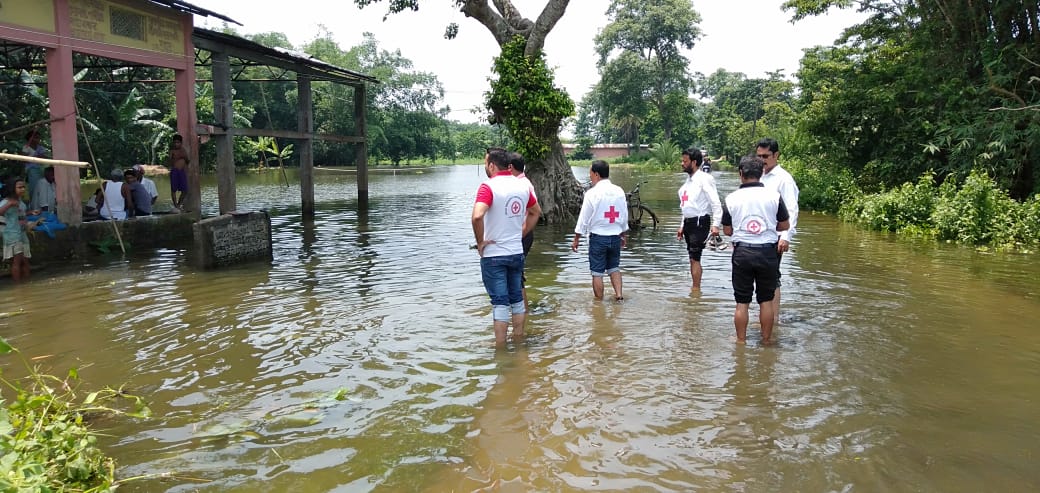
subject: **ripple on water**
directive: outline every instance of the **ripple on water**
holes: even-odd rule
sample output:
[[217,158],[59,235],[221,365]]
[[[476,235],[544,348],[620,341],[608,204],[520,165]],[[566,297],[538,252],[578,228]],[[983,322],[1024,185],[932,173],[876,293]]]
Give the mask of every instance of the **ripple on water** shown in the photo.
[[[1,320],[0,334],[53,365],[78,364],[88,384],[122,382],[148,399],[155,416],[146,420],[112,420],[104,446],[117,457],[122,476],[171,472],[174,478],[128,483],[130,491],[473,491],[493,486],[518,491],[635,490],[658,491],[903,491],[908,483],[922,491],[1035,490],[1039,483],[1031,457],[1038,452],[1033,401],[1040,390],[1040,348],[1028,322],[1040,315],[1035,294],[1036,267],[1020,258],[911,244],[805,213],[793,251],[784,257],[783,309],[777,347],[759,347],[753,326],[747,347],[734,345],[728,252],[705,252],[703,289],[691,293],[686,252],[670,230],[679,221],[673,203],[677,174],[645,176],[621,166],[611,174],[624,187],[649,177],[643,196],[661,215],[662,227],[635,235],[623,255],[625,303],[592,302],[586,252],[570,253],[571,225],[539,226],[527,273],[533,310],[526,342],[493,351],[489,309],[470,230],[472,195],[480,181],[472,167],[373,175],[370,210],[358,214],[354,178],[329,172],[318,180],[316,218],[308,224],[299,222],[299,188],[270,180],[240,189],[240,203],[272,210],[274,262],[196,272],[184,250],[167,250],[101,258],[91,267],[22,285],[0,310],[17,314]],[[732,174],[718,173],[723,194],[736,186]]]

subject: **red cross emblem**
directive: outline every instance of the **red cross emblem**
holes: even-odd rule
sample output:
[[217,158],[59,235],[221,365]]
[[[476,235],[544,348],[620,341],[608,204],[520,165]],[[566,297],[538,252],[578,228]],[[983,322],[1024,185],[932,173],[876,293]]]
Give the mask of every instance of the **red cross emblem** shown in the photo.
[[684,204],[688,199],[687,191],[685,190],[684,189],[683,194],[681,197],[681,204]]
[[620,215],[619,211],[615,210],[615,206],[611,205],[609,211],[604,213],[604,217],[608,219],[610,223],[614,223],[618,219]]
[[750,220],[747,225],[747,230],[751,233],[756,235],[762,232],[764,226],[759,221],[755,220]]
[[519,201],[515,201],[510,204],[512,214],[516,215],[520,213],[521,211],[521,205]]

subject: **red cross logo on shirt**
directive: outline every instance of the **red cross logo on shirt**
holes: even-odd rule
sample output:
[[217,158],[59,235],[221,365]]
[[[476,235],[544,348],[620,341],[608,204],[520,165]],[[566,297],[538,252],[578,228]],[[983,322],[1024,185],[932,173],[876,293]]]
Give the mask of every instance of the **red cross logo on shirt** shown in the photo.
[[751,220],[747,225],[747,230],[751,233],[756,235],[761,233],[764,228],[760,222],[756,220]]
[[608,219],[610,223],[615,223],[616,219],[618,219],[620,215],[620,212],[615,210],[615,206],[611,205],[609,211],[604,213],[604,217]]
[[683,194],[681,197],[681,204],[684,204],[688,199],[687,191],[685,190],[684,189]]

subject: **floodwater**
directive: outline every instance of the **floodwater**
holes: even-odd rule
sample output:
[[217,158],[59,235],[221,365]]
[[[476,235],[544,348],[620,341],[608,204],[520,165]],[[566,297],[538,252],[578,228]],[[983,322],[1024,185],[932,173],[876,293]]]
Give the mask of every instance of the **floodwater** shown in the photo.
[[[777,347],[761,347],[752,328],[747,347],[734,344],[727,252],[705,254],[704,291],[691,294],[684,248],[673,236],[679,220],[675,194],[683,175],[615,169],[613,179],[625,189],[644,179],[643,198],[665,222],[657,231],[645,231],[631,241],[622,259],[626,301],[592,302],[585,251],[570,253],[571,225],[538,228],[527,274],[533,310],[525,343],[496,352],[468,216],[479,179],[477,165],[372,174],[371,210],[359,216],[353,173],[321,170],[316,180],[317,215],[312,225],[300,223],[298,187],[284,187],[278,174],[239,176],[239,205],[272,211],[275,261],[201,273],[192,267],[185,250],[169,249],[93,258],[87,266],[40,271],[29,285],[0,284],[0,335],[58,375],[75,365],[88,388],[122,385],[148,400],[154,415],[147,419],[115,418],[104,421],[103,449],[117,459],[120,477],[144,476],[119,489],[132,492],[563,491],[1037,491],[1040,487],[1040,334],[1040,264],[1030,256],[979,253],[968,248],[912,242],[847,226],[828,216],[802,214],[795,251],[785,257],[783,309]],[[716,173],[723,195],[737,186],[733,174]],[[203,200],[216,203],[211,184]]]

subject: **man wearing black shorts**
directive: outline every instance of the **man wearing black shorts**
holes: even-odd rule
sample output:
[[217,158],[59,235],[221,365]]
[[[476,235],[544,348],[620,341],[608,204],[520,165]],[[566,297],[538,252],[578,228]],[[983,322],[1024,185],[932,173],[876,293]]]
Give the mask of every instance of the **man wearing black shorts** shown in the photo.
[[770,344],[774,322],[774,308],[773,301],[778,279],[778,269],[777,244],[780,232],[789,229],[789,213],[779,192],[765,187],[760,181],[765,162],[757,157],[746,157],[741,159],[738,169],[742,183],[738,189],[726,197],[722,220],[725,234],[732,237],[733,250],[732,263],[732,282],[736,304],[734,319],[737,343],[745,344],[749,306],[753,292],[760,307],[759,317],[763,344]]
[[722,209],[714,178],[710,174],[700,170],[703,157],[700,150],[692,148],[682,152],[682,169],[689,176],[678,192],[679,201],[683,219],[677,233],[677,239],[685,239],[689,257],[693,291],[700,289],[703,270],[701,264],[702,252],[709,234],[718,235]]
[[[525,171],[525,161],[522,155],[516,152],[508,152],[511,174],[527,184],[532,195],[536,195],[532,184],[526,176]],[[525,259],[525,267],[526,261],[532,247],[534,238],[533,229],[522,237],[523,254]],[[526,276],[522,272],[522,289],[525,306],[525,308],[529,308],[529,303],[526,291]]]

